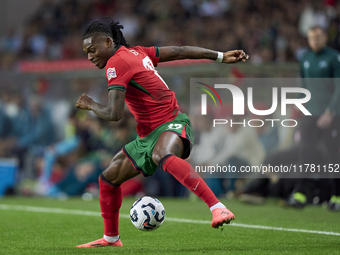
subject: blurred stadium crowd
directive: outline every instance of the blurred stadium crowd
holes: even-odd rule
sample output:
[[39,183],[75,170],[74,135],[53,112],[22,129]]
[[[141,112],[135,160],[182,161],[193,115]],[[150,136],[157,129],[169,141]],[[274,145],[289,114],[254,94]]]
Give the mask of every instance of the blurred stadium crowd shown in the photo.
[[[327,30],[330,46],[340,50],[339,26],[340,22],[340,4],[335,0],[318,1],[314,0],[287,1],[259,0],[175,0],[169,1],[147,0],[89,0],[85,1],[65,0],[57,4],[46,0],[26,23],[23,31],[19,32],[12,28],[0,37],[0,70],[14,69],[19,60],[71,59],[85,57],[82,48],[82,32],[89,23],[104,16],[111,17],[124,25],[123,33],[130,45],[158,46],[175,45],[193,45],[222,51],[230,49],[243,49],[251,56],[250,63],[257,65],[266,62],[297,62],[307,49],[306,32],[311,25],[319,24]],[[135,138],[135,121],[127,109],[124,119],[117,123],[102,121],[90,113],[73,109],[77,97],[82,93],[91,93],[99,102],[105,102],[107,96],[105,81],[79,79],[73,81],[63,90],[42,80],[26,89],[22,89],[19,84],[14,86],[6,84],[0,96],[0,157],[19,157],[19,193],[26,195],[41,195],[54,197],[80,195],[86,192],[94,195],[98,191],[96,184],[99,173],[105,169],[114,154],[118,152],[123,145]],[[298,136],[296,129],[286,133],[274,128],[242,129],[231,129],[225,128],[219,132],[226,139],[220,141],[220,151],[224,152],[219,158],[221,164],[247,164],[254,165],[262,163],[279,164],[283,161],[296,163]],[[206,179],[217,195],[244,193],[248,194],[261,192],[260,197],[273,196],[285,198],[292,192],[293,183],[267,178],[247,186],[243,180],[229,179]],[[147,178],[137,178],[122,185],[124,195],[133,195],[141,192],[156,196],[185,196],[185,190],[173,177],[162,171],[156,171],[154,176]],[[217,152],[216,148],[207,149],[214,142],[204,136],[210,132],[198,119],[191,119],[197,131],[196,138],[196,151],[208,151],[213,154]],[[257,155],[244,153],[245,149],[252,147]],[[271,150],[282,154],[272,155]],[[97,90],[100,84],[104,90]],[[252,202],[263,203],[261,199]],[[201,159],[202,164],[209,164]]]
[[124,26],[124,35],[130,45],[158,46],[173,45],[193,45],[223,51],[229,49],[243,49],[252,56],[251,61],[256,64],[273,61],[278,62],[295,61],[300,59],[307,46],[305,38],[308,27],[318,24],[327,29],[330,43],[332,47],[339,49],[339,29],[340,7],[336,0],[289,0],[285,1],[259,0],[255,1],[247,0],[176,0],[168,1],[146,0],[99,0],[85,1],[67,0],[56,3],[46,0],[25,25],[23,31],[18,31],[14,28],[9,27],[7,32],[0,37],[0,68],[5,69],[12,68],[19,59],[67,59],[84,57],[81,46],[81,36],[85,26],[94,20],[104,17],[111,17],[121,22]]

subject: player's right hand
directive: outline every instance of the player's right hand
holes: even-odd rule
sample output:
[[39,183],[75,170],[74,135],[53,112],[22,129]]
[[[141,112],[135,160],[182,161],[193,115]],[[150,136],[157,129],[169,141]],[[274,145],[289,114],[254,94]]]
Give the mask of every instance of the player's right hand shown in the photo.
[[91,110],[91,106],[93,102],[93,99],[89,96],[86,94],[82,94],[79,98],[76,103],[76,107],[82,109],[87,110]]

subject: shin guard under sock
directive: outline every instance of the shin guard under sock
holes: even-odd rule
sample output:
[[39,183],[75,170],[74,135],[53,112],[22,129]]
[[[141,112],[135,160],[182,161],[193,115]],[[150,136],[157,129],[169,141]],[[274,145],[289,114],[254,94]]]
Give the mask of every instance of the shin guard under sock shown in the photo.
[[182,184],[204,201],[209,207],[209,208],[219,202],[219,201],[211,190],[197,172],[196,173],[189,163],[182,159],[173,155],[166,155],[160,162],[160,167],[165,171],[169,173],[173,176]]
[[115,186],[105,179],[105,177],[101,174],[99,177],[99,182],[100,194],[99,198],[101,210],[101,214],[104,220],[104,234],[107,236],[118,236],[119,234],[118,230],[119,216],[119,212],[122,202],[122,192],[120,186]]

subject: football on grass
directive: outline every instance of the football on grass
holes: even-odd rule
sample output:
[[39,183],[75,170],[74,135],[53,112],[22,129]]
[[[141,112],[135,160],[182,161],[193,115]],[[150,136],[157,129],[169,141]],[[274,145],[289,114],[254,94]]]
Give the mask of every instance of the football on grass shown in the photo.
[[158,199],[149,196],[145,196],[135,201],[131,208],[130,213],[130,217],[131,221],[136,228],[140,230],[147,231],[151,231],[159,228],[164,221],[165,217],[165,210],[162,204]]

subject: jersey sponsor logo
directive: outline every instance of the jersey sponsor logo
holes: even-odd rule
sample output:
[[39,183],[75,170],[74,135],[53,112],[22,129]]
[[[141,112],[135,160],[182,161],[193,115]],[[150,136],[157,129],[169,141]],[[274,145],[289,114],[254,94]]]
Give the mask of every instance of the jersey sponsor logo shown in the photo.
[[108,68],[107,71],[107,76],[108,80],[113,79],[111,78],[116,78],[117,77],[115,68]]
[[310,65],[309,61],[305,61],[304,64],[303,64],[305,69],[308,69]]
[[318,65],[319,65],[320,68],[326,68],[328,65],[327,61],[320,61]]

